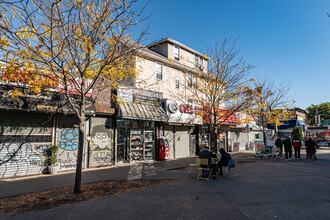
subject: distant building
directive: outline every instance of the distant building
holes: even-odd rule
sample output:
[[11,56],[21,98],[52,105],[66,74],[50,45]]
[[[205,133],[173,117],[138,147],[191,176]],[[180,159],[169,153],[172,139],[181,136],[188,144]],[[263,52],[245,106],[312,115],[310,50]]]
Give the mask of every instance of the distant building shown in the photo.
[[[307,112],[304,110],[299,108],[296,108],[288,110],[291,111],[291,114],[289,118],[283,118],[280,120],[283,124],[279,126],[277,126],[277,134],[282,137],[287,136],[291,137],[291,133],[294,127],[296,126],[301,128],[304,134],[307,129],[308,125],[306,121],[307,119]],[[268,124],[267,127],[269,129],[276,129],[274,124]]]

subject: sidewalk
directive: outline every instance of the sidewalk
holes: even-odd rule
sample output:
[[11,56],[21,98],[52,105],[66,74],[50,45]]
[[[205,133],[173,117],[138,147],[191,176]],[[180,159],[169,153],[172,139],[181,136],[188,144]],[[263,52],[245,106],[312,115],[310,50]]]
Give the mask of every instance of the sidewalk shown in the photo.
[[[82,178],[82,184],[110,180],[122,180],[145,179],[177,179],[182,178],[181,173],[171,172],[176,169],[186,167],[195,162],[195,158],[191,157],[192,158],[184,158],[165,161],[158,161],[140,162],[129,164],[122,164],[109,167],[95,168],[91,168],[83,171]],[[74,186],[75,171],[68,171],[66,172],[61,172],[55,175],[50,175],[46,174],[14,178],[4,179],[0,179],[0,198],[35,192],[68,186]],[[245,151],[237,153],[231,153],[232,156],[240,158],[252,155],[251,151]]]

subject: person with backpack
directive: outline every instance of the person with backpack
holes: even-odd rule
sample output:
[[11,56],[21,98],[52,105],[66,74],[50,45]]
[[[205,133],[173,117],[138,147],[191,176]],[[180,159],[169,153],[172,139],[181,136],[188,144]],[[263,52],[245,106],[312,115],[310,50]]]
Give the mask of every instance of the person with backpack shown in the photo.
[[302,146],[302,143],[300,139],[296,136],[294,136],[294,138],[292,140],[292,145],[294,149],[295,155],[295,160],[300,159],[301,159],[300,156],[300,150]]
[[283,143],[284,145],[285,153],[286,161],[291,160],[292,154],[292,145],[290,139],[286,136],[285,135],[285,139]]

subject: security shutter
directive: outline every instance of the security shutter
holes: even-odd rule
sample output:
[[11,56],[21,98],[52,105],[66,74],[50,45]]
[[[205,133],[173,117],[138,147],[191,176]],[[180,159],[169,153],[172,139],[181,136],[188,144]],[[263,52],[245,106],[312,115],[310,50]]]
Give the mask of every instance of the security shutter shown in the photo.
[[[78,128],[79,122],[78,118],[72,115],[65,116],[61,114],[58,118],[56,133],[56,142],[59,147],[58,154],[57,153],[59,168],[60,171],[68,170],[72,170],[76,168],[77,160],[78,149],[79,139],[79,132]],[[84,162],[84,157],[83,160]]]
[[91,118],[91,128],[90,135],[91,139],[89,143],[89,167],[94,167],[111,165],[112,161],[113,143],[113,131],[112,120],[109,118],[96,118]]
[[182,158],[189,157],[189,127],[179,126],[175,126],[175,158]]
[[39,174],[47,172],[47,167],[48,149],[52,142],[53,116],[39,113],[5,111],[1,111],[0,114],[0,178],[8,178],[12,177]]

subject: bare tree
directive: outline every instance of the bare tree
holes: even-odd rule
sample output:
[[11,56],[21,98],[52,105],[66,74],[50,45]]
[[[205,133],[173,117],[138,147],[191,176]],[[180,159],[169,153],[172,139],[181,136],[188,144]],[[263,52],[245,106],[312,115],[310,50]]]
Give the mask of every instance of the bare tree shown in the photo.
[[[252,103],[254,92],[250,88],[251,79],[249,78],[250,70],[254,68],[254,66],[245,63],[244,59],[239,56],[239,50],[236,49],[236,43],[237,39],[231,43],[229,39],[225,39],[215,43],[214,47],[209,47],[207,52],[208,66],[207,73],[201,71],[196,76],[192,76],[188,85],[188,89],[192,95],[203,107],[202,115],[207,118],[206,122],[211,126],[212,132],[216,141],[216,136],[215,129],[220,127],[227,122],[230,117],[235,115],[235,113],[246,109]],[[214,150],[216,147],[216,143],[214,143]]]
[[[137,73],[134,66],[135,58],[133,54],[139,48],[148,28],[143,29],[133,42],[130,38],[134,27],[149,18],[142,15],[144,7],[137,11],[135,7],[137,0],[98,0],[94,1],[82,0],[23,0],[19,1],[1,1],[2,15],[0,28],[1,34],[1,59],[4,63],[5,72],[6,76],[0,79],[12,85],[16,82],[22,83],[30,90],[39,93],[45,88],[50,89],[55,85],[65,93],[67,99],[80,122],[79,126],[79,142],[74,192],[78,194],[81,190],[82,155],[83,151],[86,115],[86,109],[90,106],[86,103],[89,94],[93,93],[92,101],[96,102],[99,92],[106,88],[116,87],[117,82],[136,77]],[[20,90],[20,87],[15,87],[12,95],[24,95],[24,91]]]
[[264,134],[267,129],[267,125],[272,123],[276,126],[283,124],[280,120],[287,117],[290,117],[290,111],[288,110],[294,102],[292,98],[289,93],[290,89],[290,84],[286,82],[281,82],[276,86],[274,82],[266,78],[263,79],[255,82],[254,84],[256,91],[256,96],[254,100],[253,99],[253,104],[248,110],[249,115],[257,122],[257,125],[261,131],[262,130]]

